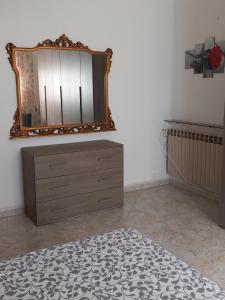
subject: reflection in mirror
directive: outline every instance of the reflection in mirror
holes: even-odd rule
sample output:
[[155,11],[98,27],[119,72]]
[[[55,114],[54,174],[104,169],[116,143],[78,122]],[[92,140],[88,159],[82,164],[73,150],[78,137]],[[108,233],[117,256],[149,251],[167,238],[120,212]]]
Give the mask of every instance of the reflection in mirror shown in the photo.
[[102,54],[93,55],[85,51],[59,49],[37,49],[33,50],[15,50],[16,66],[19,74],[20,82],[22,119],[23,127],[45,127],[57,125],[99,123],[104,122],[105,110],[105,86],[106,64],[106,56]]

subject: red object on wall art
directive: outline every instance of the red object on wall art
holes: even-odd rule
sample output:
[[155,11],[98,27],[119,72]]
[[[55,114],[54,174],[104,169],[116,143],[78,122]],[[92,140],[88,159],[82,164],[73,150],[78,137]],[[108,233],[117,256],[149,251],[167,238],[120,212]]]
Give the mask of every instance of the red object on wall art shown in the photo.
[[221,64],[223,59],[223,53],[220,47],[218,46],[216,46],[210,50],[208,58],[211,66],[213,70],[214,69],[218,69]]

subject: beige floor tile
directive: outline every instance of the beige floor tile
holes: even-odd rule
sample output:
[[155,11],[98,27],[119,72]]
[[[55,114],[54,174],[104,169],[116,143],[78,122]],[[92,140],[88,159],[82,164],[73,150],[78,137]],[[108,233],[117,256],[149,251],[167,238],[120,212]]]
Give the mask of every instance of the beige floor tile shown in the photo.
[[124,207],[120,209],[116,209],[94,213],[68,219],[64,221],[39,227],[37,227],[24,215],[5,218],[0,220],[0,259],[2,260],[24,254],[31,251],[55,245],[77,240],[90,235],[101,233],[124,227],[132,227],[147,235],[182,260],[186,262],[206,276],[216,282],[225,289],[225,230],[219,227],[216,223],[218,204],[214,201],[203,198],[168,184],[167,186],[158,187],[139,191],[131,192],[125,194]]

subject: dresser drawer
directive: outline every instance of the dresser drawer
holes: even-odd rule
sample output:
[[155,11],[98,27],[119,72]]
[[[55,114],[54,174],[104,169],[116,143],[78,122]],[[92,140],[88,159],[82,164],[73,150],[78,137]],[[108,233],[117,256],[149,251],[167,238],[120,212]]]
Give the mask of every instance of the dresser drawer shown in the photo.
[[114,169],[103,170],[96,172],[92,172],[80,174],[76,174],[59,177],[43,179],[36,180],[36,201],[48,201],[50,198],[53,199],[61,198],[84,193],[89,192],[106,189],[123,185],[123,170],[119,168],[112,168]]
[[84,194],[80,194],[75,196],[69,197],[63,199],[49,200],[45,202],[39,202],[37,205],[37,224],[40,225],[58,221],[66,218],[75,216],[80,215],[87,212],[91,212],[103,209],[109,209],[123,206],[123,190],[122,186],[117,188],[110,189]]
[[111,149],[103,150],[98,150],[78,152],[67,153],[45,156],[35,157],[35,175],[36,179],[40,179],[61,176],[73,174],[79,174],[88,172],[101,170],[120,167],[122,163],[123,159],[123,155],[120,147]]

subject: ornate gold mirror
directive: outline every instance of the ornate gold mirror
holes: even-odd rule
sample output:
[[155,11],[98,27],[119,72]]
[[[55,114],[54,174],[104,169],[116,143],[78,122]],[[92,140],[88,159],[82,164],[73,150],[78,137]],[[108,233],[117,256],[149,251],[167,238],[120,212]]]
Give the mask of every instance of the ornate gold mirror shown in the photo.
[[112,56],[112,50],[108,49],[104,52],[94,51],[85,46],[80,42],[74,43],[64,34],[54,41],[47,39],[33,48],[19,48],[10,43],[6,44],[6,49],[9,55],[9,61],[16,75],[17,93],[17,100],[18,104],[10,134],[11,138],[18,137],[38,136],[60,134],[68,134],[115,130],[115,126],[112,120],[108,102],[108,77],[110,69]]

